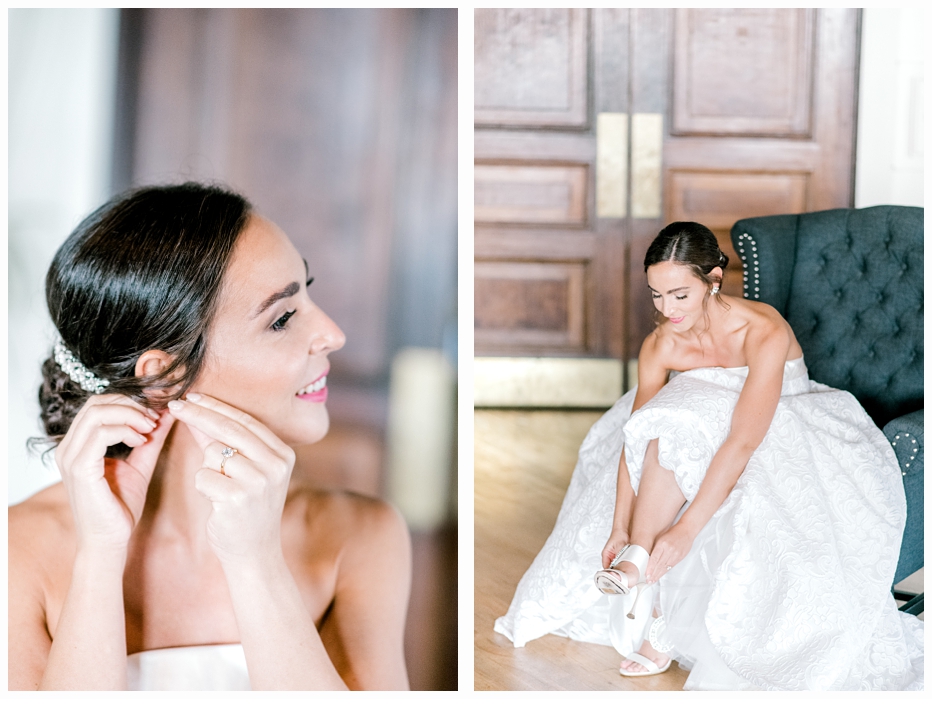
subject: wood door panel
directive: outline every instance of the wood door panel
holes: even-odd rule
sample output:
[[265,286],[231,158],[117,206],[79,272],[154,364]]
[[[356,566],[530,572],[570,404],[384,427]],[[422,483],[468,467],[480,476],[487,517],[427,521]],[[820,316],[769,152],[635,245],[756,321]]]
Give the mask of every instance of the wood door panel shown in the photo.
[[806,208],[807,174],[778,174],[691,172],[670,171],[668,187],[670,221],[696,221],[712,229],[730,229],[736,220],[735,215],[741,214],[743,218],[762,215],[803,212]]
[[673,130],[675,134],[705,134],[809,137],[812,133],[812,86],[814,65],[815,19],[813,9],[751,9],[681,9],[676,11],[675,20],[673,91]]
[[770,170],[778,172],[793,171],[811,172],[818,168],[822,157],[822,149],[817,142],[797,140],[781,140],[765,138],[731,137],[712,138],[667,136],[664,146],[664,168],[673,170],[696,167],[719,170],[748,170],[753,169]]
[[586,134],[549,131],[545,133],[520,130],[484,130],[475,132],[474,149],[474,159],[478,162],[490,162],[496,160],[522,161],[531,158],[541,161],[576,163],[593,163],[596,158],[596,147],[591,135]]
[[584,344],[586,266],[582,263],[479,262],[475,263],[475,335],[477,344],[492,349],[515,347],[546,347],[582,351]]
[[474,193],[475,207],[474,219],[476,223],[547,224],[584,226],[587,221],[587,165],[499,165],[477,164],[474,171],[475,189]]
[[588,52],[587,11],[583,9],[475,9],[474,93],[476,126],[585,127],[588,122]]
[[590,260],[595,257],[598,246],[598,237],[591,232],[575,230],[539,229],[522,229],[483,227],[476,227],[474,239],[474,252],[477,260],[530,260],[553,261],[579,261]]

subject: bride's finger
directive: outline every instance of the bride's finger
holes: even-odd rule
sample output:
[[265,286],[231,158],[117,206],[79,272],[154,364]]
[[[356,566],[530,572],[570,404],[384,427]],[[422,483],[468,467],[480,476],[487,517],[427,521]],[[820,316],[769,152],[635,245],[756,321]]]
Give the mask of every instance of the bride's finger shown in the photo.
[[249,414],[217,399],[205,394],[192,392],[188,394],[187,398],[198,405],[230,418],[246,428],[273,450],[279,453],[283,452],[284,443],[266,426]]
[[67,468],[74,460],[83,455],[90,440],[98,429],[105,426],[126,426],[140,435],[149,435],[157,426],[157,421],[136,408],[125,405],[99,405],[86,412],[80,422],[76,421],[72,423],[65,438],[56,450],[56,461],[60,467]]
[[[85,443],[72,459],[68,467],[63,468],[63,470],[89,469],[97,469],[98,463],[102,461],[109,447],[121,443],[133,448],[143,445],[147,442],[147,438],[128,425],[102,425],[97,427],[89,434]],[[86,463],[94,463],[88,468]]]
[[219,442],[212,442],[204,451],[204,467],[217,471],[224,475],[248,484],[256,481],[261,474],[247,458],[238,450]]
[[142,473],[146,478],[150,480],[165,441],[175,421],[174,417],[166,412],[159,420],[155,429],[149,434],[147,443],[135,448],[130,454],[127,461]]
[[657,580],[664,573],[660,570],[666,566],[664,551],[655,548],[654,552],[650,556],[646,571],[646,579],[652,582]]
[[230,499],[239,487],[239,484],[231,478],[215,470],[206,467],[199,470],[195,473],[195,486],[196,490],[213,503]]
[[247,457],[261,466],[272,462],[275,457],[267,445],[250,430],[241,423],[212,409],[200,405],[196,402],[186,401],[170,401],[169,408],[175,417],[189,426],[197,429],[214,440],[237,449]]
[[136,410],[155,420],[159,420],[160,414],[153,410],[148,408],[128,397],[122,394],[103,394],[91,396],[87,401],[79,410],[71,424],[72,428],[79,423],[88,415],[92,415],[98,411],[102,407],[111,407],[116,406]]

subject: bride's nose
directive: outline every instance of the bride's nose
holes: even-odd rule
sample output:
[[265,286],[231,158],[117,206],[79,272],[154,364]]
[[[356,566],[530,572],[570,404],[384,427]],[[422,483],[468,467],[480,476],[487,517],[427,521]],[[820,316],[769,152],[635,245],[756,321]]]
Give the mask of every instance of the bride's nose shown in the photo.
[[310,351],[313,354],[318,354],[336,351],[340,349],[344,346],[346,338],[342,330],[337,326],[335,322],[320,310],[320,318],[318,322],[311,342]]

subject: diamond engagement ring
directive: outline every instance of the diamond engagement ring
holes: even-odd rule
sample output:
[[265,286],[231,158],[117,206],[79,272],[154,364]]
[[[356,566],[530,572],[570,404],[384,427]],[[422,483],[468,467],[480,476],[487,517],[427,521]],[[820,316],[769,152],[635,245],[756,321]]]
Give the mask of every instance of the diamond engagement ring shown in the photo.
[[221,452],[222,459],[220,465],[220,472],[225,475],[225,464],[228,459],[233,457],[238,451],[234,448],[230,447],[225,447]]

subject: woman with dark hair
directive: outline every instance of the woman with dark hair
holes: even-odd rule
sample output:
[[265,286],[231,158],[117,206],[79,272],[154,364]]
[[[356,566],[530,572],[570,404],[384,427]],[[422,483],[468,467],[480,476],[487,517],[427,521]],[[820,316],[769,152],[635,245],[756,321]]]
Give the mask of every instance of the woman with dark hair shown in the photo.
[[720,290],[727,261],[711,231],[699,224],[679,221],[661,230],[643,260],[658,325],[640,347],[637,385],[593,426],[586,438],[554,531],[519,585],[507,615],[497,620],[494,628],[519,646],[546,633],[614,646],[624,658],[619,673],[630,678],[666,672],[674,659],[690,671],[686,689],[897,689],[922,687],[923,622],[898,612],[890,591],[907,509],[898,465],[890,444],[851,395],[810,381],[795,334],[778,312],[766,304],[723,295]]
[[110,688],[407,689],[403,634],[410,579],[410,544],[404,520],[387,504],[350,494],[288,489],[297,445],[315,442],[326,435],[328,355],[344,346],[344,334],[307,296],[307,265],[279,227],[255,213],[245,198],[222,189],[192,184],[141,189],[113,200],[87,218],[58,250],[46,280],[47,302],[60,339],[43,367],[42,418],[63,480],[9,511],[9,684],[11,688],[105,689]]

